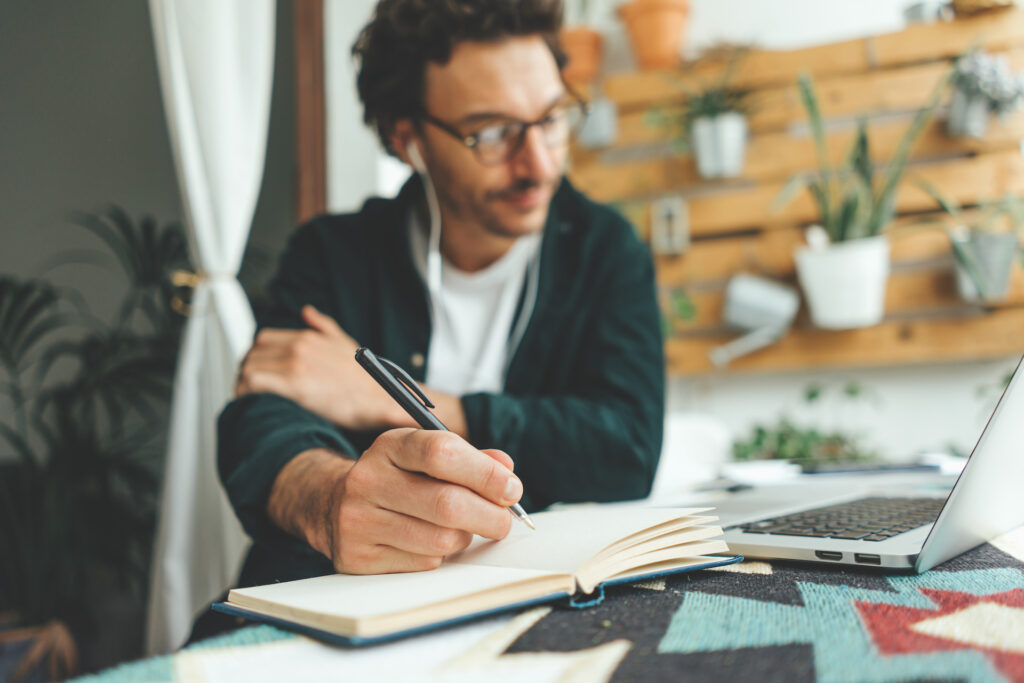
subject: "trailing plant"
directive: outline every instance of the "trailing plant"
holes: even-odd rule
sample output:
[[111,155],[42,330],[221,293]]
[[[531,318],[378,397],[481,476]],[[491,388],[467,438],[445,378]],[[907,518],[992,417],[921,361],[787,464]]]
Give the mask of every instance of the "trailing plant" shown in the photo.
[[[114,206],[100,214],[78,214],[73,222],[103,241],[107,251],[66,254],[63,262],[115,263],[128,281],[111,321],[99,320],[73,290],[59,288],[44,280],[0,276],[0,399],[10,403],[10,413],[0,412],[0,611],[14,614],[18,626],[50,624],[79,633],[96,625],[100,603],[114,591],[144,601],[155,518],[165,422],[183,317],[170,310],[175,291],[169,279],[172,270],[189,266],[185,236],[179,224],[160,226],[150,217],[134,223],[124,211]],[[66,638],[54,640],[64,649],[47,653],[51,662],[72,663]]]
[[917,112],[892,157],[879,175],[872,164],[866,120],[859,120],[853,143],[843,162],[837,166],[832,163],[826,139],[825,124],[811,77],[803,73],[799,78],[798,85],[801,101],[806,111],[811,135],[814,142],[819,168],[813,172],[797,174],[787,183],[774,202],[775,209],[779,210],[793,199],[798,191],[805,188],[809,191],[818,209],[818,222],[832,243],[880,235],[887,227],[895,214],[896,193],[914,144],[935,114],[947,79],[943,80],[935,89],[926,106]]

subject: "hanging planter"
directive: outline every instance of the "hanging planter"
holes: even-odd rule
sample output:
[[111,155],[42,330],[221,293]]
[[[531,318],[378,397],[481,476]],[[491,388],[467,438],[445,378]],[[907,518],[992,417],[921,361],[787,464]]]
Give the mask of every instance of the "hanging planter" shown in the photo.
[[947,132],[954,137],[971,137],[979,139],[984,138],[987,130],[990,113],[988,100],[985,96],[978,94],[973,94],[962,88],[956,87],[953,91],[947,117]]
[[883,235],[836,243],[816,248],[811,246],[801,247],[795,254],[798,277],[807,301],[812,321],[818,327],[835,330],[865,327],[880,323],[884,317],[886,289],[889,273],[889,243]]
[[964,214],[958,202],[935,186],[923,180],[918,180],[918,186],[927,193],[957,222],[957,226],[948,232],[954,258],[958,293],[966,301],[974,303],[997,303],[1007,299],[1014,261],[1021,250],[1021,236],[1024,232],[1024,199],[1010,195],[999,200],[979,203],[981,214],[973,219]]
[[995,114],[1002,118],[1018,109],[1024,101],[1024,75],[1013,73],[1006,59],[976,50],[964,54],[956,60],[952,79],[953,89],[947,117],[947,131],[951,136],[981,138],[985,136],[991,115]]
[[1007,298],[1012,272],[1012,267],[1019,247],[1018,236],[1013,233],[994,233],[972,228],[950,236],[955,257],[958,292],[964,300],[976,303],[999,303]]
[[587,85],[596,78],[600,71],[603,53],[603,36],[593,29],[583,26],[576,26],[562,30],[560,34],[560,41],[568,60],[563,70],[563,74],[566,80],[573,84],[580,85]]
[[744,164],[748,130],[746,117],[741,112],[731,111],[716,115],[697,118],[692,123],[690,139],[698,171],[703,178],[711,179],[736,177],[741,176]]
[[678,64],[680,60],[683,36],[689,12],[689,0],[633,0],[617,8],[619,16],[626,26],[634,54],[639,66],[644,69],[670,68]]

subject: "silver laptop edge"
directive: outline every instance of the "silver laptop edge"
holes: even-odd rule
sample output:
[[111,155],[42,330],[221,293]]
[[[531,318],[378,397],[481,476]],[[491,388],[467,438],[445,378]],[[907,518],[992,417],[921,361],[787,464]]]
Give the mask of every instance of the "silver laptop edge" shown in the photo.
[[[936,522],[879,542],[749,533],[734,528],[726,531],[725,539],[733,551],[751,558],[780,559],[863,566],[923,572],[1024,523],[1024,362],[1022,358],[981,434],[963,470],[949,494]],[[816,500],[791,500],[772,509],[762,509],[758,515],[742,514],[730,521],[730,501],[718,505],[724,521],[746,522],[804,511],[865,497],[873,492],[859,490],[840,495],[823,494]],[[898,494],[922,497],[918,492]],[[803,496],[815,495],[804,491]]]

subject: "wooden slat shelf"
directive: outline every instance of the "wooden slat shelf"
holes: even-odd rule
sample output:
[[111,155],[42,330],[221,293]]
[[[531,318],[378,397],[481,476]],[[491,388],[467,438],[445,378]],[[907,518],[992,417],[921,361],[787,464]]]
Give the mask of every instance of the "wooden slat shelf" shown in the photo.
[[[643,177],[623,175],[616,185],[614,172],[610,167],[604,176],[609,181],[605,184],[589,186],[580,183],[581,189],[597,200],[613,202],[625,199],[674,195],[688,197],[690,228],[693,236],[707,236],[742,231],[751,228],[785,226],[809,223],[817,219],[817,210],[806,190],[784,207],[777,208],[778,198],[787,182],[781,180],[755,185],[732,183],[686,187],[678,182],[677,176],[659,177],[655,174]],[[907,178],[921,178],[931,183],[961,203],[972,203],[980,197],[997,197],[1007,193],[1024,193],[1024,158],[1017,149],[967,158],[920,164],[907,169]],[[928,194],[905,182],[897,196],[897,209],[900,213],[928,211],[936,208],[936,203]],[[696,190],[707,191],[709,187],[713,193],[693,196]]]
[[[761,88],[773,86],[791,86],[801,72],[809,72],[816,80],[954,58],[975,44],[991,52],[1001,52],[1024,44],[1024,11],[1013,9],[945,23],[918,26],[896,33],[789,51],[750,50],[739,64],[731,82],[738,87]],[[653,71],[612,75],[602,83],[602,92],[624,109],[646,107],[679,98],[681,92],[677,84],[681,76],[697,83],[714,83],[723,69],[720,62],[674,71]]]
[[[795,273],[794,250],[804,243],[803,230],[798,228],[784,228],[762,232],[754,236],[707,240],[694,243],[683,255],[655,257],[660,282],[665,286],[683,286],[695,284],[723,282],[737,272],[755,272],[768,277],[791,278]],[[946,261],[953,257],[945,228],[951,228],[957,222],[945,213],[926,213],[897,219],[889,229],[891,258],[895,268]],[[970,210],[963,214],[968,222],[979,217],[980,211]]]
[[[930,317],[940,314],[954,316],[975,313],[980,306],[959,301],[956,288],[955,275],[948,263],[944,266],[925,270],[914,270],[894,271],[888,283],[886,303],[887,316],[900,318],[909,316]],[[722,313],[724,306],[724,287],[686,292],[695,306],[696,314],[692,319],[674,322],[673,331],[684,336],[696,333],[713,333],[722,331]],[[999,305],[1000,308],[1024,306],[1024,273],[1018,271],[1013,279],[1007,300]],[[1020,331],[1020,343],[1024,351],[1024,327]],[[663,289],[671,291],[672,285],[663,284]]]
[[[653,202],[666,196],[686,200],[692,244],[683,255],[655,257],[664,311],[672,310],[672,300],[681,289],[697,309],[692,320],[669,320],[672,335],[665,343],[670,372],[688,374],[713,372],[707,352],[739,335],[723,328],[724,291],[730,276],[740,272],[759,274],[796,285],[793,251],[802,244],[804,227],[817,219],[817,209],[805,191],[780,210],[776,201],[783,186],[797,173],[816,170],[818,162],[796,86],[799,73],[812,72],[826,126],[832,164],[846,157],[860,117],[868,120],[873,162],[882,166],[893,156],[916,110],[924,105],[951,67],[951,60],[975,44],[1002,55],[1017,69],[1024,69],[1024,10],[1012,9],[949,22],[915,27],[897,33],[792,51],[751,50],[738,64],[731,84],[754,89],[757,108],[749,120],[751,132],[742,178],[709,182],[698,177],[692,158],[671,152],[685,91],[679,84],[712,84],[723,64],[706,61],[681,70],[613,75],[602,84],[602,92],[619,106],[619,138],[608,151],[572,150],[571,179],[594,199],[615,203],[645,237],[649,234]],[[917,141],[896,202],[897,216],[889,230],[893,268],[887,289],[886,320],[874,328],[837,332],[814,329],[803,310],[791,332],[778,344],[733,362],[729,372],[783,371],[819,367],[861,367],[916,363],[937,363],[1005,357],[1024,352],[1024,271],[1016,267],[1007,303],[992,309],[964,302],[958,298],[949,239],[942,228],[954,223],[914,181],[923,178],[967,207],[1011,193],[1024,195],[1024,112],[993,123],[985,139],[949,138],[941,111]],[[968,222],[979,215],[969,207],[964,219]]]
[[[904,321],[887,321],[878,326],[857,330],[836,332],[807,328],[797,330],[786,336],[776,345],[737,360],[730,366],[730,371],[778,371],[817,368],[892,366],[1005,358],[1024,352],[1024,307],[1009,307],[991,311],[977,311],[965,317]],[[712,349],[732,339],[735,335],[720,334],[698,337],[674,337],[666,341],[666,356],[671,372],[686,375],[706,374],[715,371],[707,355]]]

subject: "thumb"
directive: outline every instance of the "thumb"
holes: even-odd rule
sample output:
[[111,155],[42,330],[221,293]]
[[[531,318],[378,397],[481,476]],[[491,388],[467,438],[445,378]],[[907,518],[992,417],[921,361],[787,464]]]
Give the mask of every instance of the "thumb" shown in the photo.
[[325,334],[329,336],[337,336],[342,334],[342,330],[331,317],[321,313],[313,305],[305,305],[302,309],[302,316],[307,325],[317,331]]

